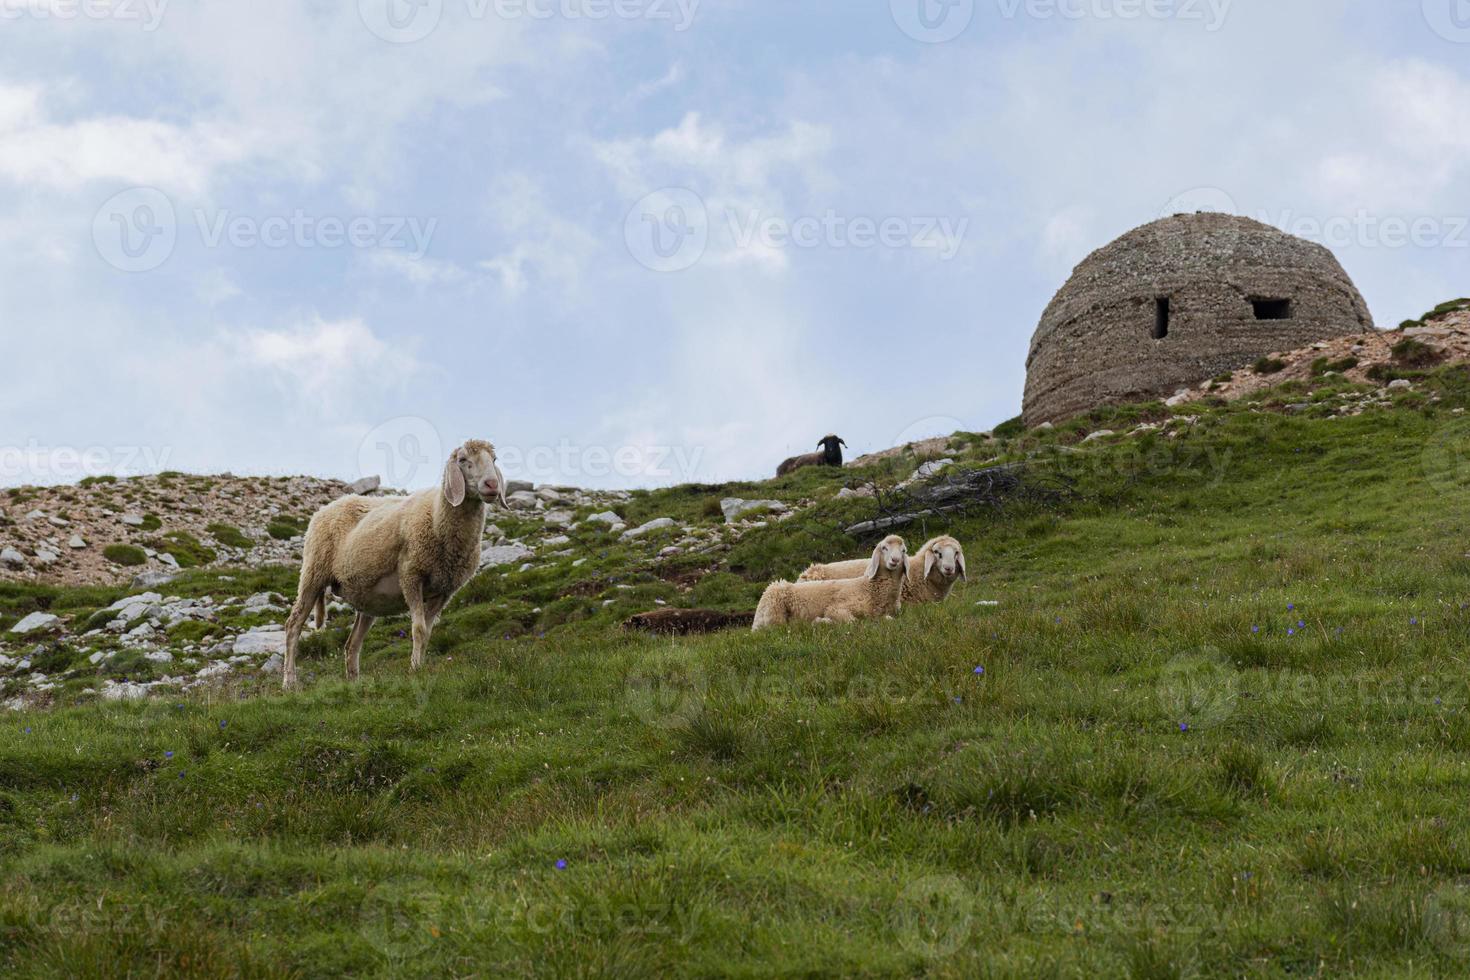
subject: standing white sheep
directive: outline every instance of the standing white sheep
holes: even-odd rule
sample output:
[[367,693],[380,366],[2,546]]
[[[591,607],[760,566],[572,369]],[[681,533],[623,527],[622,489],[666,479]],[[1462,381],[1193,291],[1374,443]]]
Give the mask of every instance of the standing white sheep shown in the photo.
[[[944,601],[958,581],[967,579],[963,549],[956,539],[946,534],[927,541],[920,552],[909,559],[902,600],[906,604],[920,604]],[[838,580],[854,578],[862,574],[867,563],[862,558],[831,563],[811,565],[799,578],[801,582]]]
[[902,537],[894,535],[886,538],[876,546],[860,577],[839,580],[793,583],[780,580],[768,586],[758,604],[753,623],[754,630],[791,622],[849,622],[859,619],[892,616],[899,611],[907,560],[907,549]]
[[358,677],[360,650],[368,630],[377,617],[408,613],[412,615],[412,669],[420,668],[434,623],[449,600],[478,570],[488,502],[498,497],[505,506],[504,482],[492,443],[472,439],[449,455],[439,487],[399,498],[344,497],[318,510],[307,529],[298,595],[287,621],[283,684],[288,689],[296,684],[296,654],[299,637],[314,606],[322,604],[329,589],[358,613],[345,650],[347,678]]

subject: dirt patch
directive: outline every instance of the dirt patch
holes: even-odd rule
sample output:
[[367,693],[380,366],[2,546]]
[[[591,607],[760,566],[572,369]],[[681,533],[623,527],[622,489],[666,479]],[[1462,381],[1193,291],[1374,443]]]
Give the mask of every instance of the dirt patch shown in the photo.
[[667,608],[635,615],[623,623],[624,630],[646,632],[661,635],[684,635],[709,633],[733,629],[750,629],[753,623],[754,612],[728,613],[711,610]]

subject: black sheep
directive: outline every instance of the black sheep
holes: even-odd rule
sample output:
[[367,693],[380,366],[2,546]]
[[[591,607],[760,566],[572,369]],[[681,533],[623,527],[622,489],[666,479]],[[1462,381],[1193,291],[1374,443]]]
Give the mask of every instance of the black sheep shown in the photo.
[[777,477],[784,476],[806,466],[823,465],[837,467],[843,466],[842,448],[846,447],[846,443],[835,435],[828,435],[819,441],[818,445],[824,448],[822,452],[799,455],[783,461],[778,468]]

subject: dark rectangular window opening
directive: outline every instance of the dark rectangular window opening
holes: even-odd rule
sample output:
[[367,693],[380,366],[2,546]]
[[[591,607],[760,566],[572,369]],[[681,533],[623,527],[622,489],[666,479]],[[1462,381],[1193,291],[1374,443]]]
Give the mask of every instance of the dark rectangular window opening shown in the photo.
[[1170,299],[1166,297],[1161,297],[1156,300],[1156,312],[1153,336],[1155,340],[1164,339],[1168,334],[1170,322]]
[[1251,300],[1254,310],[1255,318],[1262,321],[1275,320],[1288,320],[1294,318],[1293,302],[1289,299],[1263,299],[1257,298]]

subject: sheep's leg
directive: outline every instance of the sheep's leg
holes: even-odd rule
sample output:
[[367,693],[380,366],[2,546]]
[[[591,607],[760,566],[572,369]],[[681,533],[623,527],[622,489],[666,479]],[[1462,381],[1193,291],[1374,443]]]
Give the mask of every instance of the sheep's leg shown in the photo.
[[851,611],[845,608],[839,607],[828,612],[828,614],[825,618],[827,622],[838,623],[849,623],[855,621],[856,618]]
[[309,582],[303,577],[296,600],[286,622],[286,647],[283,665],[283,689],[289,690],[297,686],[296,655],[300,636],[314,607],[325,590],[325,583],[318,585]]
[[432,629],[433,621],[428,613],[430,601],[424,598],[422,580],[415,578],[402,581],[402,590],[412,618],[412,642],[411,669],[416,671],[422,667],[428,642]]
[[345,648],[346,670],[346,676],[349,681],[356,680],[359,675],[360,653],[365,637],[376,618],[358,611]]
[[326,598],[326,592],[324,591],[319,597],[315,606],[316,626],[317,631],[323,629],[326,625],[327,621]]

